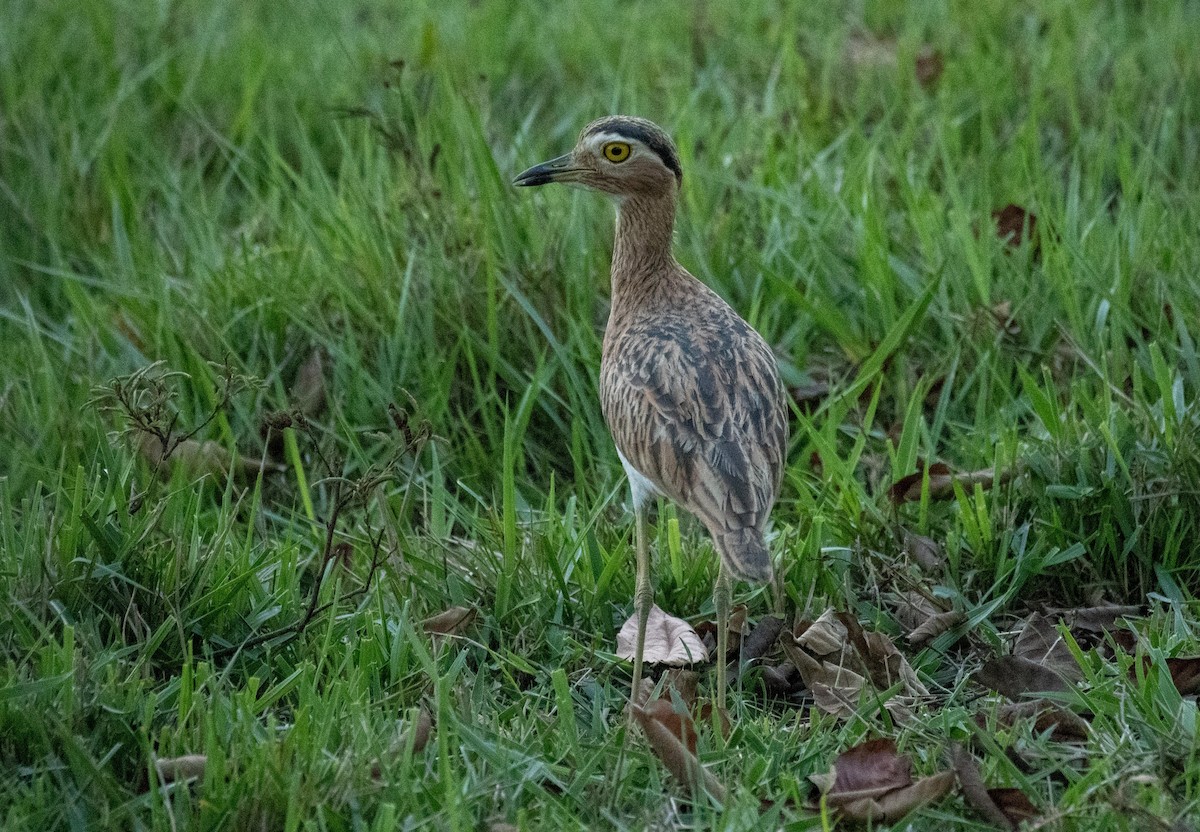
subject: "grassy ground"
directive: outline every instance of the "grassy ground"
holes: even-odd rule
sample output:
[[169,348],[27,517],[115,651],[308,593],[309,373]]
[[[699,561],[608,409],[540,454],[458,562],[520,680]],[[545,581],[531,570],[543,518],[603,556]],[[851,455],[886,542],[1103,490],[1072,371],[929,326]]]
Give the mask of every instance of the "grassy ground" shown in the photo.
[[[811,810],[808,778],[865,737],[893,737],[922,774],[941,768],[951,741],[970,743],[990,785],[1023,788],[1048,829],[1170,829],[1200,817],[1196,708],[1161,671],[1165,657],[1197,652],[1200,510],[1200,282],[1200,18],[1187,2],[787,3],[444,3],[8,2],[0,23],[0,819],[6,829],[466,829],[504,822],[527,828],[816,828],[845,822]],[[566,150],[585,121],[616,110],[655,118],[677,136],[685,170],[677,256],[765,333],[791,387],[831,390],[796,410],[788,473],[775,520],[779,591],[738,589],[753,622],[772,612],[808,620],[833,606],[896,638],[931,693],[902,726],[870,700],[839,720],[803,696],[768,702],[751,673],[735,696],[729,744],[702,735],[699,755],[730,792],[725,805],[689,800],[621,716],[629,670],[612,653],[632,595],[631,515],[595,395],[613,219],[602,199],[561,189],[519,193],[508,184],[515,171]],[[1087,740],[1064,744],[1028,721],[997,726],[994,700],[969,677],[1038,604],[1086,604],[1100,599],[1145,605],[1137,661],[1089,652],[1066,704],[1091,718]],[[179,375],[140,391],[133,409],[249,458],[269,452],[284,469],[232,481],[165,463],[163,482],[129,442],[125,409],[95,389],[154,363]],[[656,527],[658,603],[695,623],[710,616],[715,557],[701,530],[668,509]],[[925,460],[1016,473],[1008,484],[895,506],[886,489]],[[921,650],[906,646],[893,598],[913,585],[966,615],[966,624]],[[303,430],[266,417],[296,404],[292,378],[316,347],[323,351],[326,401]],[[913,829],[985,829],[980,815],[954,794],[908,817]],[[1033,236],[1013,246],[996,236],[991,213],[1011,202],[1037,215]],[[479,611],[469,626],[436,647],[418,622],[455,605]],[[165,786],[154,760],[205,754],[203,781]],[[905,531],[929,536],[945,549],[931,574],[903,554]],[[420,751],[409,728],[422,704],[434,718],[433,739]],[[409,437],[388,418],[392,401],[407,415]]]

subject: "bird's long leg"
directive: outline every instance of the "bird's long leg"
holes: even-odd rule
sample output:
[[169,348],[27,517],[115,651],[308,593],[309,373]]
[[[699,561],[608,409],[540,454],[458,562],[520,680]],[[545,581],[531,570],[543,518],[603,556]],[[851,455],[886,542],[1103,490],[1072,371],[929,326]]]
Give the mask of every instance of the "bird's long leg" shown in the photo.
[[732,588],[732,583],[729,571],[722,557],[719,567],[718,575],[714,588],[713,596],[717,622],[717,648],[716,652],[717,680],[717,706],[722,711],[726,710],[727,694],[727,673],[726,660],[728,644],[728,633]]
[[638,617],[637,636],[630,701],[636,703],[642,676],[642,668],[647,622],[654,598],[654,592],[650,575],[650,563],[648,547],[646,510],[644,506],[635,507],[636,539],[636,579],[634,600],[635,612]]

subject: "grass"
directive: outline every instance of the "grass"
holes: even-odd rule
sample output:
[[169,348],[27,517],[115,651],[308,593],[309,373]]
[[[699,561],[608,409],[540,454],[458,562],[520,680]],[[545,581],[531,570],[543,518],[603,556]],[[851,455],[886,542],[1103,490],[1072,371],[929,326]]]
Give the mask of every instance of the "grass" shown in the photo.
[[[1031,607],[1106,599],[1148,605],[1143,649],[1156,660],[1197,651],[1200,513],[1200,283],[1200,19],[1189,4],[1100,2],[859,4],[626,2],[533,8],[528,4],[99,2],[74,6],[13,0],[0,21],[0,819],[6,829],[465,829],[502,821],[526,828],[819,828],[839,822],[808,809],[808,778],[864,737],[889,735],[929,773],[951,741],[977,737],[988,782],[1024,788],[1053,829],[1183,829],[1200,814],[1196,708],[1155,665],[1139,684],[1119,661],[1084,654],[1085,684],[1072,702],[1093,714],[1089,741],[1069,747],[1027,726],[999,728],[969,675]],[[513,173],[566,150],[585,121],[614,110],[654,117],[676,135],[685,171],[677,255],[767,336],[791,387],[828,380],[832,392],[813,409],[796,408],[786,484],[775,518],[780,591],[739,589],[751,612],[814,617],[831,605],[899,635],[887,600],[902,574],[969,614],[968,641],[907,652],[935,697],[912,725],[895,726],[867,702],[852,721],[765,702],[751,686],[734,697],[735,730],[726,748],[702,739],[701,757],[731,792],[726,806],[687,802],[622,716],[628,671],[612,654],[632,597],[631,515],[595,394],[611,244],[611,209],[593,195],[510,188]],[[162,483],[121,437],[122,415],[91,406],[96,388],[161,360],[179,425],[230,450],[260,456],[264,415],[289,408],[292,376],[315,347],[326,352],[328,408],[308,430],[285,430],[287,472],[236,483],[178,473]],[[713,550],[696,524],[666,508],[655,537],[658,603],[695,621],[711,615]],[[924,460],[1018,471],[1011,484],[893,507],[885,490]],[[340,513],[334,539],[351,547],[348,567],[323,558],[324,530],[342,494],[381,469],[387,480]],[[905,528],[944,544],[946,567],[936,578],[914,574],[901,554]],[[913,829],[985,828],[958,796],[909,816]],[[436,649],[418,622],[455,604],[479,609],[473,627]],[[1034,236],[1013,247],[992,233],[991,212],[1012,202],[1037,214]],[[155,758],[206,754],[203,784],[164,787]],[[393,401],[436,435],[406,453],[388,419]],[[435,718],[434,740],[420,752],[398,740],[423,703]],[[928,47],[944,55],[944,73],[927,88],[915,79],[914,58]],[[221,367],[262,380],[221,408]],[[304,630],[254,645],[251,639],[301,620],[315,590],[321,609]]]

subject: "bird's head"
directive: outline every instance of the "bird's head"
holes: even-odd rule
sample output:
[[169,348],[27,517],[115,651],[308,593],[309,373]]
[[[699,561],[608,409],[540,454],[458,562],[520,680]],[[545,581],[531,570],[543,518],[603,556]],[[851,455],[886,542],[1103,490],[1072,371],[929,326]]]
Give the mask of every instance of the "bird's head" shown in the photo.
[[666,194],[681,184],[682,172],[677,151],[669,136],[655,124],[645,119],[625,116],[609,116],[593,122],[584,128],[575,147],[571,152],[528,169],[520,174],[513,183],[519,186],[537,186],[555,182],[579,185],[619,197]]

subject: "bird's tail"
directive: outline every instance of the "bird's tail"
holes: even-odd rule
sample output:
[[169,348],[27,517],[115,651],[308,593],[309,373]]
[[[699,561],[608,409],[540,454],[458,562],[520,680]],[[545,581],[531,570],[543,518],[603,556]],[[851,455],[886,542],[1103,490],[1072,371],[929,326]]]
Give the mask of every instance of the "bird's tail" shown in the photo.
[[723,561],[737,579],[759,583],[769,583],[773,578],[772,562],[761,530],[754,528],[743,528],[715,533],[713,537],[718,552]]

